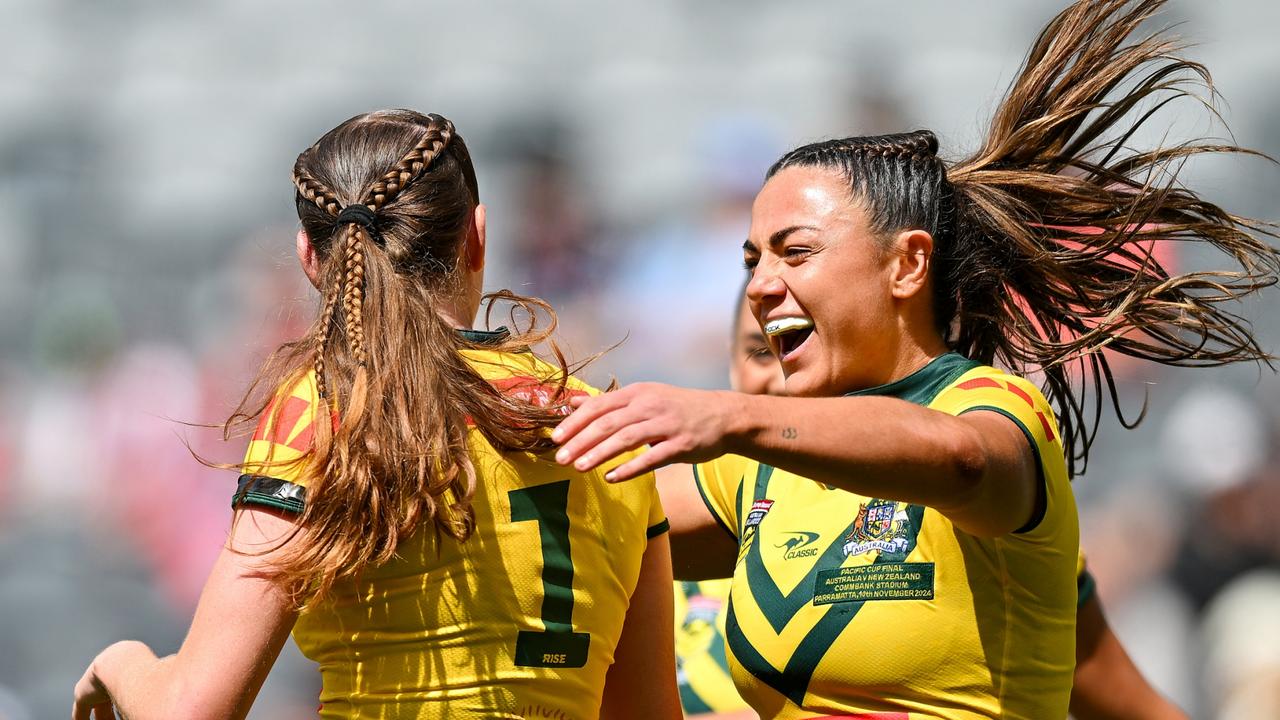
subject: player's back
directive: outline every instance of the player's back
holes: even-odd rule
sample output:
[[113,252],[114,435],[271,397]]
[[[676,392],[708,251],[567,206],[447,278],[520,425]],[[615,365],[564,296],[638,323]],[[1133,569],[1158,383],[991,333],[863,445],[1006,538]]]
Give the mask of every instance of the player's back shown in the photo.
[[[337,584],[330,595],[301,613],[293,634],[304,654],[319,663],[323,678],[321,716],[331,718],[585,718],[597,716],[606,674],[620,636],[649,535],[665,530],[665,520],[651,478],[609,486],[597,472],[582,474],[526,452],[499,454],[474,429],[468,437],[476,473],[474,534],[463,544],[434,531],[429,523],[399,545],[395,560]],[[474,368],[499,389],[532,398],[555,390],[548,382],[555,371],[529,354],[465,351]],[[571,380],[570,389],[584,393],[588,388]]]

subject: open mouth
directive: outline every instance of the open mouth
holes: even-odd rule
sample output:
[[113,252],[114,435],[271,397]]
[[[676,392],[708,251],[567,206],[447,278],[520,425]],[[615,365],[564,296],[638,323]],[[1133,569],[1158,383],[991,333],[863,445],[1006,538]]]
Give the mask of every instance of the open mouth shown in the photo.
[[786,359],[804,344],[813,332],[814,326],[813,321],[807,318],[799,317],[788,317],[768,321],[764,327],[764,332],[775,345],[778,357],[782,360]]

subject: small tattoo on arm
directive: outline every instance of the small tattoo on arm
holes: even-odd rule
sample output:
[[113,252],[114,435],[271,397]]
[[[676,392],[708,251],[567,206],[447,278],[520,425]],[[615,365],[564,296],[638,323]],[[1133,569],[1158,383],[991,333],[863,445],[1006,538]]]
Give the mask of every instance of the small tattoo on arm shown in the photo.
[[782,430],[781,434],[784,439],[795,439],[798,435],[797,430],[793,427],[787,427]]

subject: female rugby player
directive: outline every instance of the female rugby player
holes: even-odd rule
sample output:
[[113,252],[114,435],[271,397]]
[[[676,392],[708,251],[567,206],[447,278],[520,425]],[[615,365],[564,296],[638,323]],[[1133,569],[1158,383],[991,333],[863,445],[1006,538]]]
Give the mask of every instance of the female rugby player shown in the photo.
[[[645,444],[649,448],[605,475],[619,481],[676,461],[702,464],[670,468],[659,481],[669,486],[677,570],[687,578],[730,563],[735,569],[725,631],[734,680],[746,700],[764,717],[961,718],[1061,718],[1067,715],[1075,657],[1077,517],[1068,477],[1087,460],[1093,423],[1088,416],[1115,389],[1102,348],[1166,364],[1205,365],[1270,359],[1228,304],[1277,281],[1280,257],[1257,237],[1268,227],[1232,215],[1176,182],[1176,170],[1186,158],[1240,148],[1196,142],[1143,152],[1129,147],[1133,132],[1153,117],[1140,104],[1188,94],[1183,84],[1207,71],[1176,56],[1178,45],[1161,33],[1130,44],[1127,37],[1163,4],[1160,0],[1105,0],[1072,4],[1040,34],[977,154],[950,167],[937,157],[937,139],[929,131],[828,141],[797,148],[775,163],[753,205],[746,255],[749,302],[786,374],[786,398],[705,392],[645,383],[586,400],[557,428],[558,460],[583,471]],[[1150,251],[1154,239],[1210,244],[1226,252],[1235,266],[1229,271],[1169,276]],[[1042,389],[992,364],[1043,376]]]
[[[1186,720],[1187,715],[1152,687],[1131,659],[1105,619],[1094,583],[1081,555],[1077,578],[1076,659],[1070,702],[1072,716],[1078,720]],[[755,717],[735,690],[730,673],[723,639],[730,585],[727,579],[679,581],[675,583],[677,680],[685,715],[722,720],[743,720]],[[786,379],[743,295],[738,302],[730,351],[730,387],[748,394],[782,394]],[[726,577],[734,571],[730,564],[721,571]],[[787,540],[794,545],[804,540],[799,537]]]
[[[291,629],[302,652],[320,664],[322,718],[512,718],[679,717],[673,673],[652,670],[673,666],[669,554],[662,511],[651,479],[622,492],[587,474],[568,472],[541,454],[568,398],[593,391],[529,352],[551,332],[470,329],[482,300],[486,215],[467,148],[448,119],[406,111],[381,111],[346,120],[299,156],[294,172],[301,229],[296,244],[303,271],[321,293],[320,313],[309,335],[285,346],[257,380],[269,397],[255,404],[252,389],[232,421],[258,419],[236,494],[233,530],[201,597],[189,635],[178,653],[159,660],[141,643],[116,643],[97,656],[76,688],[73,718],[108,717],[113,707],[130,718],[243,718]],[[531,313],[546,305],[506,294]]]

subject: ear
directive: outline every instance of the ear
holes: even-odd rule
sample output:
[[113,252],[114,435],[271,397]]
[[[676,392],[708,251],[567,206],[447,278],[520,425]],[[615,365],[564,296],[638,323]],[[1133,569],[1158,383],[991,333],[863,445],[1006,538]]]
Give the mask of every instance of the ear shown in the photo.
[[316,251],[304,229],[299,229],[296,238],[296,252],[304,273],[314,287],[319,288],[320,282],[320,263]]
[[893,255],[891,293],[895,299],[908,299],[920,293],[927,283],[931,256],[933,249],[933,239],[928,232],[917,229],[900,232],[895,239],[895,247],[896,251]]
[[466,248],[466,266],[469,271],[476,272],[483,270],[485,263],[486,237],[486,206],[478,203],[474,211],[471,224],[467,231]]

